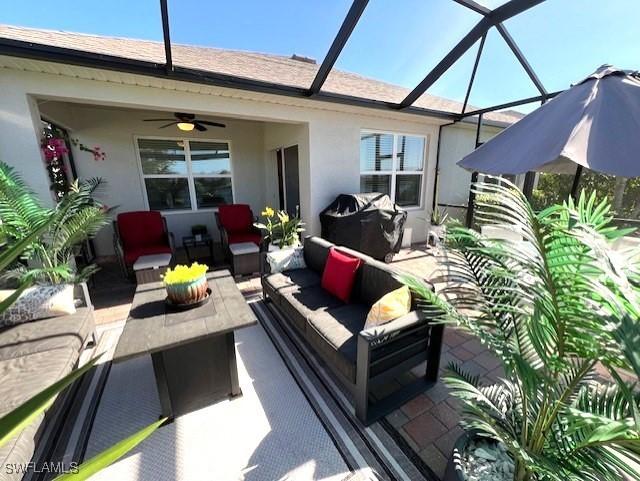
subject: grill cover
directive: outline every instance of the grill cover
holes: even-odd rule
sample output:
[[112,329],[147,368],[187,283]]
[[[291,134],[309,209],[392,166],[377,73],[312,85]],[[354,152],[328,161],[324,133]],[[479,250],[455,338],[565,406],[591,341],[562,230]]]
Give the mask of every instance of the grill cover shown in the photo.
[[364,253],[376,259],[383,260],[389,254],[395,254],[400,250],[407,213],[401,210],[393,203],[388,195],[379,193],[363,193],[359,194],[341,194],[327,207],[320,213],[321,229],[321,236],[329,241]]

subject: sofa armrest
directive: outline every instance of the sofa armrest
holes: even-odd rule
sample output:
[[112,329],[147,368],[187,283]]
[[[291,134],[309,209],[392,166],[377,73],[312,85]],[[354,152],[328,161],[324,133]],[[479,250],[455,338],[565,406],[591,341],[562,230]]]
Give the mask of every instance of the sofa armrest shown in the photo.
[[402,332],[415,326],[427,322],[427,318],[422,311],[415,310],[401,317],[380,326],[374,326],[363,330],[359,333],[359,337],[362,337],[366,343],[373,347],[383,344],[390,341]]

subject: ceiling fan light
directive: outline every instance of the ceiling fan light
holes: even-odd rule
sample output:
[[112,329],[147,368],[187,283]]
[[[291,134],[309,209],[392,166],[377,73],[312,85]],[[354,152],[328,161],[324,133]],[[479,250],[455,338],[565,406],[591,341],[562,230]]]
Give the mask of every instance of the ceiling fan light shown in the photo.
[[191,131],[193,130],[195,126],[193,123],[189,122],[178,122],[177,125],[178,129],[182,130],[183,131]]

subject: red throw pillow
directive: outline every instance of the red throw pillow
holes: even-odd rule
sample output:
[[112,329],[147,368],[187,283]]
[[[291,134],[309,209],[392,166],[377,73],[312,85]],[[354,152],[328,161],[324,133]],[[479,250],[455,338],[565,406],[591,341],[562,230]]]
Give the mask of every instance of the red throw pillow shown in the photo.
[[323,272],[321,284],[322,288],[329,292],[346,303],[348,304],[355,279],[356,274],[361,263],[361,259],[349,255],[338,251],[331,247],[329,253]]

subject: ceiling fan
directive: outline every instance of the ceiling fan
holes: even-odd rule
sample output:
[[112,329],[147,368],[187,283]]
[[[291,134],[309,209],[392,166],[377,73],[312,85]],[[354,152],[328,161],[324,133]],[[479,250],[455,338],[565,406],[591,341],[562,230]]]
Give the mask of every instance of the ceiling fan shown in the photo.
[[170,121],[170,123],[160,126],[160,129],[168,127],[172,125],[177,125],[178,129],[185,131],[191,131],[195,129],[202,132],[206,131],[207,127],[204,125],[225,128],[225,124],[204,120],[196,119],[194,114],[186,113],[174,112],[175,119],[164,118],[160,119],[144,119],[145,122],[154,121]]

